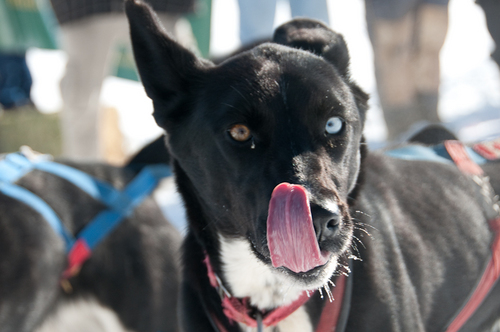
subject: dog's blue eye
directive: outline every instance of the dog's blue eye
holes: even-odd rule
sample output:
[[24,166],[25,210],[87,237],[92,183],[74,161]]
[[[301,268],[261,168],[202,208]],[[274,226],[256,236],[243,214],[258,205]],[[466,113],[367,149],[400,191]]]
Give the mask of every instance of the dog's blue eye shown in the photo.
[[327,121],[326,125],[325,130],[328,134],[337,134],[342,130],[344,123],[344,121],[339,117],[332,117]]

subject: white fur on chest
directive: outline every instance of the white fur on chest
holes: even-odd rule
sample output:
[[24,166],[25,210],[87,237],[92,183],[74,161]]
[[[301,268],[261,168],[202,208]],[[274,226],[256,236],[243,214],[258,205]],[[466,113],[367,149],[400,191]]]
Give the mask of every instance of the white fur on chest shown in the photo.
[[[303,287],[290,282],[288,277],[275,270],[272,270],[255,256],[251,250],[249,243],[245,240],[226,239],[221,236],[221,257],[223,264],[223,270],[224,276],[231,290],[233,296],[240,297],[250,297],[252,305],[261,309],[272,308],[284,305],[288,305],[299,297],[303,291]],[[303,307],[301,307],[277,325],[278,331],[295,332],[306,332],[313,331],[309,317]],[[251,328],[245,325],[240,325],[242,330],[246,332],[254,332],[257,328]],[[273,327],[264,329],[264,331],[269,332],[275,331]]]
[[251,249],[249,241],[245,239],[227,239],[220,235],[222,269],[223,275],[231,290],[233,296],[240,297],[250,297],[251,304],[261,309],[270,309],[289,304],[298,298],[303,291],[319,289],[325,286],[329,288],[328,283],[330,278],[333,274],[337,267],[337,257],[332,256],[324,268],[320,271],[315,279],[307,281],[298,279],[269,266],[258,259]]
[[240,298],[249,297],[252,304],[260,309],[269,309],[289,304],[298,298],[303,290],[300,286],[290,282],[289,278],[277,271],[271,269],[254,255],[247,240],[233,239],[227,239],[221,236],[220,238],[221,248],[221,258],[223,265],[223,274],[231,290],[232,295]]
[[[220,236],[222,271],[226,284],[229,288],[232,295],[240,298],[249,297],[252,305],[262,310],[288,305],[298,298],[303,291],[317,289],[327,285],[329,279],[337,267],[337,257],[332,257],[315,281],[311,281],[307,284],[298,280],[267,265],[257,258],[251,249],[249,241],[245,239],[230,239]],[[308,332],[313,330],[309,317],[304,307],[301,307],[277,325],[277,331],[284,332]],[[243,331],[252,332],[257,331],[244,325],[240,325]],[[273,327],[263,330],[269,332],[274,332]]]

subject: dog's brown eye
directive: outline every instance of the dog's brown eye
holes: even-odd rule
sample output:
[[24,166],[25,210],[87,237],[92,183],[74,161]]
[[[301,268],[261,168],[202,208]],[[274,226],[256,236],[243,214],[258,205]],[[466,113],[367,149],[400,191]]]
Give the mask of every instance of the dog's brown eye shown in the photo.
[[244,125],[240,124],[236,124],[229,129],[229,133],[231,137],[235,140],[240,142],[244,142],[250,139],[251,137],[251,132],[249,128]]

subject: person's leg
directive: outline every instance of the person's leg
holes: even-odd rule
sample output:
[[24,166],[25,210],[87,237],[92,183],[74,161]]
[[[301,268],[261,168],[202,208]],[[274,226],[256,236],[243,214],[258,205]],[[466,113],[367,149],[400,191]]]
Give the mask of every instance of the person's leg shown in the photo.
[[477,0],[477,3],[483,8],[485,15],[486,19],[487,27],[491,36],[495,43],[496,47],[494,51],[491,55],[494,61],[500,66],[500,0]]
[[414,25],[414,16],[411,11],[401,16],[397,15],[387,18],[378,16],[376,10],[381,8],[374,7],[378,2],[366,0],[366,5],[369,34],[374,53],[375,74],[378,92],[387,128],[389,140],[394,140],[409,128],[416,119],[415,104],[416,93],[413,78],[411,51]]
[[434,123],[439,122],[438,109],[439,90],[440,80],[440,63],[439,56],[446,37],[448,26],[448,9],[447,4],[423,3],[417,8],[415,41],[414,48],[414,75],[417,92],[417,107],[419,114],[419,120]]
[[113,42],[115,34],[128,29],[125,14],[103,14],[69,24],[62,25],[61,29],[63,50],[67,52],[68,59],[65,75],[60,83],[63,102],[63,109],[61,115],[61,120],[63,144],[63,156],[78,160],[99,160],[103,158],[98,128],[99,124],[99,103],[102,84],[104,79],[107,75],[111,56],[114,49]]
[[319,20],[329,25],[330,23],[329,19],[327,1],[325,0],[308,0],[306,1],[302,0],[289,0],[291,11],[292,17],[306,17]]
[[238,0],[240,12],[240,40],[242,45],[244,45],[260,40],[272,38],[276,6],[276,0]]

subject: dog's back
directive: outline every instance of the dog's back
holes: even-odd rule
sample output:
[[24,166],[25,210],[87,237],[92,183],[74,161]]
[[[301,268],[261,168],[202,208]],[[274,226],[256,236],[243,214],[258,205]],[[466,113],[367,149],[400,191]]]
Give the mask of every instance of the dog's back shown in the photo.
[[[480,188],[469,178],[452,165],[426,161],[400,160],[377,153],[372,153],[365,159],[364,183],[352,210],[354,219],[362,230],[355,231],[356,254],[362,261],[353,261],[353,281],[351,314],[346,331],[366,331],[383,329],[409,331],[437,331],[445,327],[462,306],[481,277],[491,252],[491,245],[494,235],[489,228],[481,201]],[[484,304],[475,316],[468,323],[462,331],[483,331],[498,319],[500,288],[497,284],[488,298],[489,304]],[[488,166],[497,174],[500,164]],[[388,321],[381,317],[392,317]]]
[[[65,292],[60,284],[63,272],[67,266],[67,249],[63,240],[39,213],[22,202],[0,193],[0,325],[3,332],[33,331],[40,327],[44,331],[66,331],[64,325],[71,313],[79,312],[81,330],[96,331],[92,326],[112,327],[120,326],[124,329],[138,331],[178,331],[176,314],[178,278],[178,252],[181,238],[176,229],[166,221],[159,208],[152,198],[147,198],[113,231],[94,250],[77,275],[68,279]],[[100,212],[107,208],[102,202],[97,201],[72,183],[52,174],[34,169],[15,183],[43,199],[59,217],[71,234],[77,234]],[[66,163],[69,165],[110,184],[121,190],[133,179],[137,172],[130,168],[117,168],[106,165]]]

